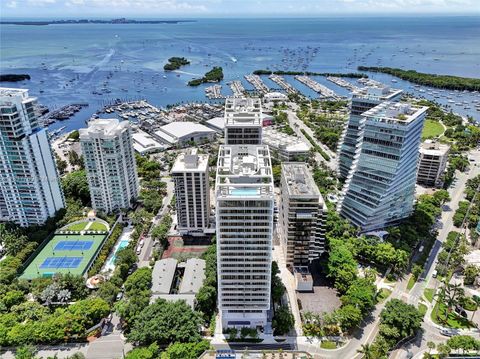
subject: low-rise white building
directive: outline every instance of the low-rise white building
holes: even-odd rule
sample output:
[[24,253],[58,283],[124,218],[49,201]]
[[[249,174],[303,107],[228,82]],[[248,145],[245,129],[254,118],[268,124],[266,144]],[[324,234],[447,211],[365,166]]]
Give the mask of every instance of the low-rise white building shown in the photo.
[[[205,272],[206,264],[204,260],[196,258],[192,258],[183,263],[178,263],[177,259],[171,258],[156,260],[152,273],[151,303],[159,299],[164,299],[168,301],[174,301],[183,300],[193,309],[195,305],[195,297],[202,286],[205,279]],[[177,288],[175,280],[178,276],[179,283]]]
[[160,127],[160,129],[153,134],[157,137],[157,139],[171,146],[184,146],[190,143],[202,143],[211,141],[214,139],[216,132],[212,129],[197,123],[184,121],[186,122],[173,122]]
[[263,129],[263,144],[269,145],[272,156],[277,156],[280,161],[305,161],[308,157],[311,146],[310,144],[297,137],[286,134],[272,128],[267,127]]
[[157,141],[150,135],[143,131],[139,130],[132,134],[133,146],[136,152],[142,155],[153,153],[164,150],[169,146],[162,144]]
[[269,92],[264,95],[264,101],[268,102],[281,101],[286,101],[288,100],[288,96],[286,94],[279,92]]

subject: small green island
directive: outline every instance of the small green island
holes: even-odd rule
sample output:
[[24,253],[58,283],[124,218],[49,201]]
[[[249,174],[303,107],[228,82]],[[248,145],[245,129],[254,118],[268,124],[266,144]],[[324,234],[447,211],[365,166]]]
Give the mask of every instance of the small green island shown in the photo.
[[444,89],[455,90],[466,90],[471,91],[480,90],[480,79],[474,78],[458,77],[458,76],[421,73],[414,70],[405,70],[396,68],[384,67],[375,67],[359,66],[357,70],[362,71],[376,72],[388,74],[413,83],[421,85]]
[[212,67],[214,68],[206,73],[205,73],[204,77],[196,79],[194,79],[188,82],[189,87],[190,86],[198,86],[203,83],[212,82],[218,82],[222,80],[223,80],[224,76],[222,67]]
[[330,76],[350,78],[367,78],[368,76],[362,73],[325,73],[306,71],[298,71],[278,70],[276,71],[261,69],[253,71],[253,75],[278,75],[282,76],[283,75],[316,76],[326,76],[324,77]]
[[178,69],[182,66],[190,64],[190,61],[183,57],[172,57],[168,59],[168,63],[164,65],[164,70],[169,71],[177,70]]
[[31,79],[30,75],[26,74],[1,74],[0,77],[0,82],[17,82]]

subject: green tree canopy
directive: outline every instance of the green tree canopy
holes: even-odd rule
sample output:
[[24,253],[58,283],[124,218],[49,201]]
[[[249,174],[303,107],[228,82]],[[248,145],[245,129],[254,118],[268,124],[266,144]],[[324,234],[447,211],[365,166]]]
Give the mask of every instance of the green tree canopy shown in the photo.
[[202,322],[201,315],[193,310],[183,301],[170,302],[163,299],[159,299],[150,305],[141,312],[135,321],[131,331],[127,336],[130,341],[137,342],[144,345],[147,345],[155,342],[159,344],[168,344],[174,342],[186,343],[199,341],[201,338],[199,331]]

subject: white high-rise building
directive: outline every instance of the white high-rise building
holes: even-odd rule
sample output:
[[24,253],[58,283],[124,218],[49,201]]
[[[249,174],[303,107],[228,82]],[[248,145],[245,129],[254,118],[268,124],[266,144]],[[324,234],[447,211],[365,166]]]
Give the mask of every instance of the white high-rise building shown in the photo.
[[225,104],[225,145],[262,145],[262,108],[260,98],[227,98]]
[[125,208],[129,208],[134,200],[138,197],[139,185],[130,126],[128,121],[120,122],[116,119],[96,119],[90,121],[87,129],[80,129],[80,140],[90,191],[92,206],[95,209],[104,211],[108,213]]
[[0,88],[0,221],[11,221],[23,226],[42,224],[57,211],[64,207],[64,199],[55,162],[52,153],[46,130],[42,128],[34,111],[36,98],[28,96],[28,90],[20,89]]
[[347,177],[338,206],[341,215],[360,228],[364,232],[381,229],[396,224],[401,220],[409,216],[413,208],[421,135],[424,123],[427,107],[415,107],[405,103],[385,102],[363,113],[364,126],[351,168]]
[[293,267],[308,267],[311,261],[318,259],[325,250],[324,217],[328,210],[310,171],[305,163],[297,162],[284,162],[281,166],[281,199],[279,211],[280,213],[279,225],[277,226],[287,265]]
[[172,168],[171,173],[175,186],[177,217],[178,223],[177,228],[181,234],[194,233],[203,233],[209,224],[210,206],[210,199],[208,155],[197,154],[197,150],[193,149],[191,152],[179,154]]
[[267,312],[270,308],[272,245],[274,201],[274,191],[271,162],[268,146],[239,146],[220,146],[218,162],[215,193],[216,198],[217,262],[219,307],[223,328],[234,327],[263,327],[267,322]]

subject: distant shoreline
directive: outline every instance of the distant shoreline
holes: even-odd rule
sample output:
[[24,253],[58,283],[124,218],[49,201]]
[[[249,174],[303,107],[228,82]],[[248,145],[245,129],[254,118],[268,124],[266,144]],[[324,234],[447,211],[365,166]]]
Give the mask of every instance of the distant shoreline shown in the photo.
[[174,24],[190,22],[196,22],[196,20],[133,20],[122,18],[118,19],[106,20],[91,20],[87,19],[71,20],[63,20],[41,21],[0,21],[0,25],[18,25],[41,26],[51,25],[76,24]]

